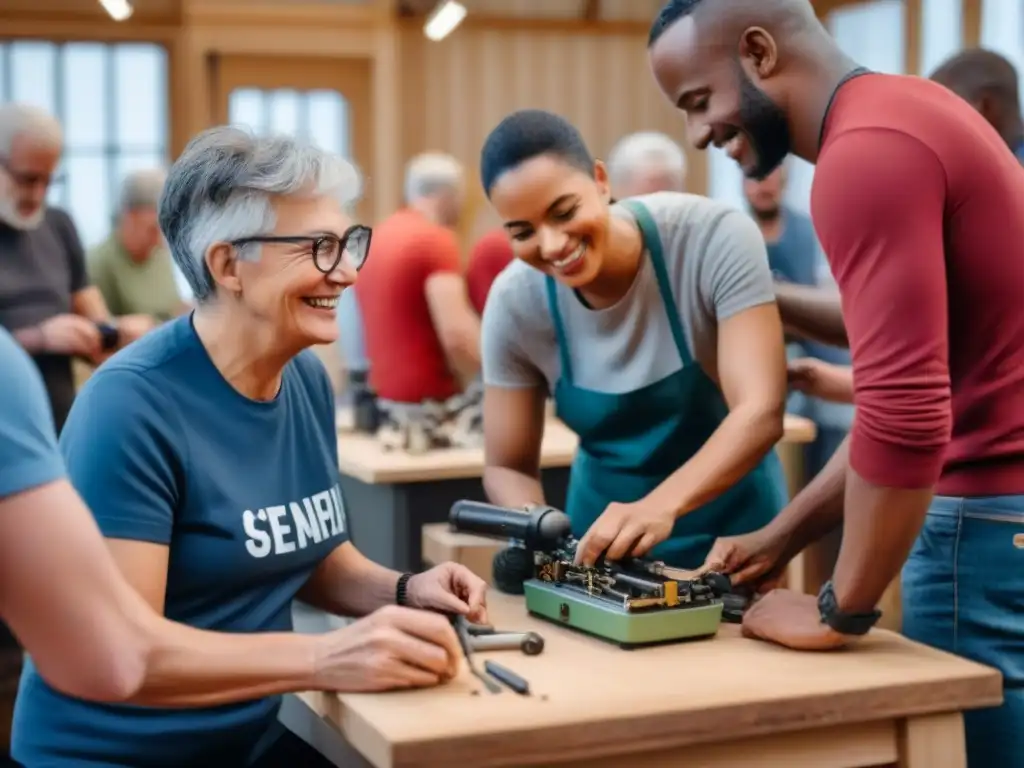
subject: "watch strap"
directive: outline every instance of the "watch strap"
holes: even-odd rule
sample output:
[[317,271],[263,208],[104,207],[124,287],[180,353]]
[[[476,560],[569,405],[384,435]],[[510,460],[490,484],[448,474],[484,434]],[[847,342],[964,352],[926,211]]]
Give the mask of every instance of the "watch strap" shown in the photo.
[[408,606],[408,583],[414,574],[406,572],[400,575],[397,582],[395,600],[396,604],[400,606]]
[[862,613],[848,613],[840,611],[832,583],[830,579],[822,587],[818,596],[818,607],[822,622],[841,634],[855,636],[865,635],[878,621],[882,617],[882,612],[878,610]]

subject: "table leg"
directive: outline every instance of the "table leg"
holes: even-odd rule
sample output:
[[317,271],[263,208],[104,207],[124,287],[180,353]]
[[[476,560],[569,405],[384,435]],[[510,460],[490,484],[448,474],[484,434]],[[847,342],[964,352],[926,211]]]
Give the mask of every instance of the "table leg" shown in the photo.
[[960,712],[909,718],[901,723],[898,747],[898,768],[967,768],[963,718]]

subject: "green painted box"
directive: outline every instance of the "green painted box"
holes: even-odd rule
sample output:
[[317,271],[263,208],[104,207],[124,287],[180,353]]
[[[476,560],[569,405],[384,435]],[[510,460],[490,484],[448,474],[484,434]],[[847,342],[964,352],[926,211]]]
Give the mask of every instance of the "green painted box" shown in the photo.
[[717,600],[704,605],[675,607],[630,612],[606,600],[588,595],[572,587],[536,579],[524,581],[525,603],[530,614],[540,617],[619,644],[624,647],[631,647],[711,636],[716,634],[721,623],[723,604]]

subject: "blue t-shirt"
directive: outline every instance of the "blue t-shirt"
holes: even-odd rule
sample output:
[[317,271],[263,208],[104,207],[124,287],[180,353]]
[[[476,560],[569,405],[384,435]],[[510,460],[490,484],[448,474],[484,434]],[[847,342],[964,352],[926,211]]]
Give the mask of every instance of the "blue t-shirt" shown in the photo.
[[[312,352],[304,352],[287,364],[278,396],[263,403],[245,398],[227,382],[213,364],[187,316],[171,322],[127,347],[98,369],[79,393],[60,440],[70,479],[93,512],[105,536],[169,546],[165,615],[170,619],[199,628],[229,632],[292,631],[291,602],[319,564],[349,537],[339,483],[333,392],[326,371]],[[56,692],[27,662],[17,696],[11,754],[27,766],[46,765],[166,767],[240,765],[276,719],[281,697],[200,709],[167,709],[87,703]]]
[[821,255],[815,232],[810,218],[788,208],[783,210],[784,224],[781,235],[777,241],[767,244],[769,265],[776,280],[810,286],[816,285],[818,281],[818,261]]
[[63,462],[58,449],[53,415],[39,370],[28,355],[6,329],[0,328],[0,499],[26,491],[63,478],[65,474]]

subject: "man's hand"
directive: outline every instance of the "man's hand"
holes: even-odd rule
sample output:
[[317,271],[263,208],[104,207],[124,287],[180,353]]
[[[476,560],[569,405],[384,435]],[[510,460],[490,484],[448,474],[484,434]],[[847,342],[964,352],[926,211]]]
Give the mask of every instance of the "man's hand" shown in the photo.
[[612,502],[587,532],[577,546],[575,559],[577,564],[592,566],[602,554],[610,561],[617,561],[629,556],[641,557],[655,546],[668,538],[677,519],[674,510],[655,505],[645,500],[627,504]]
[[40,324],[39,329],[42,339],[42,351],[46,353],[90,358],[100,352],[102,340],[101,334],[95,323],[77,314],[62,314],[52,317]]
[[119,346],[125,346],[136,340],[145,334],[157,327],[158,323],[153,317],[143,314],[135,314],[133,315],[127,315],[117,318],[116,325],[119,335]]
[[833,364],[813,358],[800,358],[790,362],[788,368],[788,380],[791,388],[817,398],[832,402],[853,403],[853,377],[852,368]]
[[788,562],[785,558],[786,540],[765,528],[746,534],[720,538],[715,541],[701,571],[716,571],[730,576],[731,583],[736,586],[747,585],[762,593],[774,589]]
[[777,588],[755,601],[745,613],[742,626],[744,636],[776,643],[797,650],[829,650],[841,648],[848,644],[850,638],[837,632],[821,621],[816,596]]
[[411,607],[434,610],[466,616],[472,623],[487,624],[486,597],[487,583],[463,565],[447,562],[412,577],[407,584],[407,599]]

